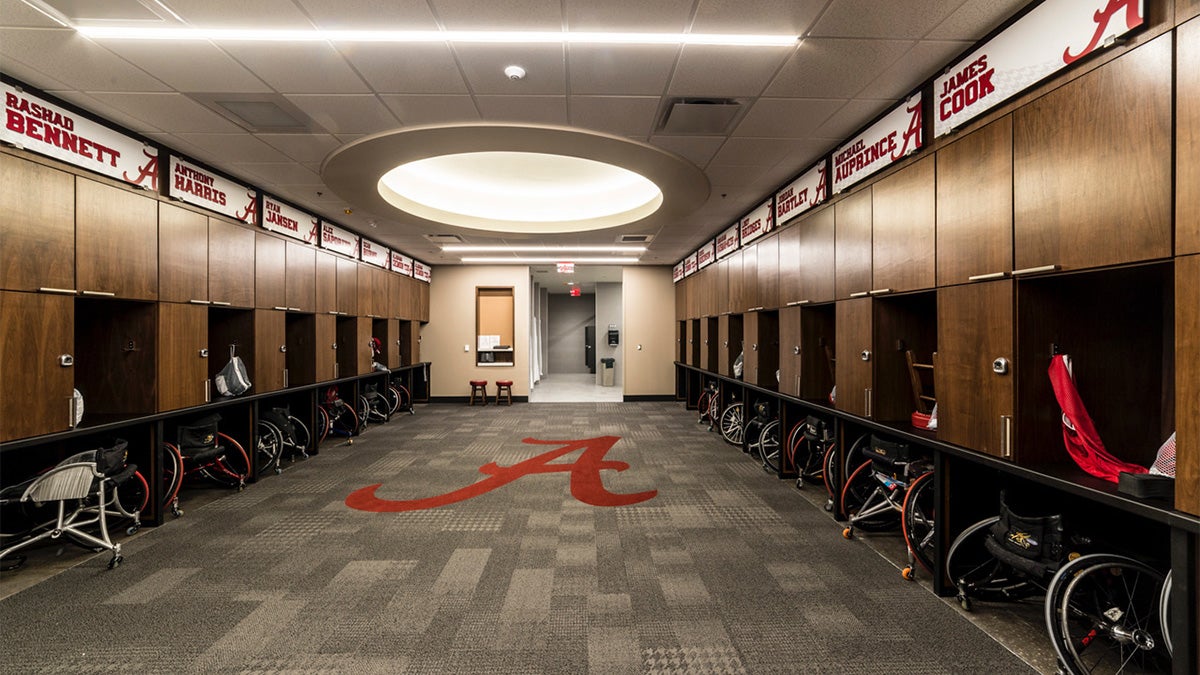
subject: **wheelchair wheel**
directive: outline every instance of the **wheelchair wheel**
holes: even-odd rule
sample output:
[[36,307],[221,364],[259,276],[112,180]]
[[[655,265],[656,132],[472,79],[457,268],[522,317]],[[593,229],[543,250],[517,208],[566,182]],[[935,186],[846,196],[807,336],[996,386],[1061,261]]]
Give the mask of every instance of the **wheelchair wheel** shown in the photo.
[[1159,604],[1159,622],[1162,629],[1162,635],[1164,644],[1169,654],[1173,656],[1173,644],[1171,636],[1170,623],[1170,598],[1172,590],[1172,576],[1173,572],[1169,571],[1163,583]]
[[385,408],[387,416],[394,414],[399,409],[400,403],[400,395],[398,390],[394,385],[389,385],[382,390],[381,395],[385,402]]
[[183,479],[183,472],[182,468],[183,462],[181,452],[173,443],[162,443],[162,473],[163,487],[161,508],[164,514],[168,508],[177,517],[183,514],[178,505],[178,495]]
[[756,459],[760,457],[760,449],[758,443],[760,434],[765,424],[763,420],[756,417],[744,421],[742,432],[742,436],[745,441],[742,445],[742,450]]
[[219,485],[230,487],[244,488],[245,480],[249,475],[251,462],[243,447],[231,437],[223,433],[218,433],[218,437],[226,446],[225,454],[200,469],[200,474]]
[[330,432],[337,436],[350,437],[359,431],[359,420],[357,415],[353,408],[347,404],[334,405],[333,411],[329,411],[329,428]]
[[397,410],[402,410],[407,411],[410,415],[416,413],[413,407],[411,394],[407,388],[401,384],[396,383],[390,386],[396,391],[397,399]]
[[741,447],[743,442],[743,404],[739,402],[732,404],[725,408],[720,417],[720,428],[723,438],[730,444]]
[[276,474],[281,473],[280,460],[285,442],[283,432],[274,424],[265,420],[259,420],[257,424],[256,445],[256,457],[259,463],[260,473],[265,473],[273,470]]
[[318,435],[318,444],[325,441],[331,429],[330,416],[328,412],[324,406],[318,406],[316,411],[317,415]]
[[822,462],[823,469],[822,474],[822,479],[827,492],[827,499],[824,507],[826,511],[832,512],[834,509],[835,501],[838,493],[837,486],[838,479],[837,472],[838,463],[837,458],[837,448],[836,443],[832,443],[826,450],[823,457]]
[[708,421],[708,411],[711,404],[712,393],[711,390],[706,390],[700,394],[697,403],[698,419],[698,423],[702,423]]
[[862,434],[852,443],[846,453],[843,463],[843,470],[840,476],[844,478],[850,476],[855,469],[863,462],[863,452],[862,448],[870,442],[870,434]]
[[358,427],[358,431],[365,431],[371,421],[371,408],[366,396],[358,395],[354,412],[357,414]]
[[884,531],[895,527],[900,519],[898,511],[887,507],[887,496],[882,485],[875,475],[871,461],[867,460],[861,464],[850,474],[842,488],[840,497],[842,513],[850,519],[850,524],[844,533],[849,538],[853,529],[859,529],[870,532]]
[[933,573],[934,565],[932,557],[935,546],[935,508],[933,472],[929,471],[917,477],[910,485],[903,504],[902,531],[911,557],[929,573]]
[[390,405],[385,397],[381,394],[374,394],[376,395],[366,397],[367,407],[367,416],[372,423],[384,423],[388,421],[390,414]]
[[1162,630],[1158,620],[1158,607],[1163,576],[1143,563],[1120,555],[1111,560],[1086,566],[1075,565],[1077,572],[1069,580],[1062,578],[1059,584],[1066,584],[1054,595],[1052,611],[1056,619],[1051,631],[1052,643],[1066,671],[1073,674],[1094,673],[1165,673],[1171,671],[1171,659],[1162,639]]
[[804,483],[819,484],[824,482],[824,455],[819,444],[809,439],[804,432],[806,422],[801,422],[794,426],[790,434],[787,446],[790,460],[798,475],[796,487],[800,488]]
[[973,600],[993,601],[1018,600],[1037,593],[1040,588],[996,559],[986,549],[985,542],[990,536],[990,527],[1000,520],[997,515],[972,524],[956,537],[947,554],[945,565],[947,574],[957,591],[957,597],[963,608],[969,611]]
[[772,420],[763,427],[759,435],[757,442],[759,456],[762,461],[764,470],[770,473],[779,474],[781,469],[780,421]]
[[293,460],[297,454],[305,458],[309,456],[308,454],[312,441],[311,435],[307,426],[298,418],[294,416],[287,417],[293,429],[293,438],[287,444],[291,451],[291,456]]

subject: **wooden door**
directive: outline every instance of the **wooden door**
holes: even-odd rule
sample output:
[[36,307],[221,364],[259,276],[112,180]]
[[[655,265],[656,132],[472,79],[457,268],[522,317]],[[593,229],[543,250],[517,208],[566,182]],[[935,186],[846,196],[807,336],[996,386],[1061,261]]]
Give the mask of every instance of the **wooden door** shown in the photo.
[[836,409],[864,417],[871,417],[871,408],[873,404],[873,302],[869,297],[850,300],[838,301],[836,307],[836,341],[835,352],[838,356],[835,378],[836,382]]
[[[935,388],[938,401],[938,437],[942,440],[998,457],[1011,458],[1014,440],[1015,379],[1014,340],[1014,288],[1011,279],[942,288],[938,291],[938,349],[934,372]],[[994,372],[993,364],[1004,369],[1003,373]]]
[[709,372],[716,372],[717,368],[718,346],[718,320],[714,317],[706,317],[700,320],[700,367]]
[[0,152],[0,215],[0,290],[35,291],[41,288],[71,291],[76,290],[75,257],[75,179],[73,175]]
[[364,263],[359,263],[357,273],[358,313],[361,316],[373,317],[377,315],[374,277],[377,270],[371,266]]
[[1176,258],[1175,272],[1175,298],[1176,306],[1175,329],[1175,388],[1176,411],[1175,416],[1177,432],[1176,509],[1200,516],[1200,254]]
[[358,266],[356,262],[337,257],[337,311],[344,315],[358,315]]
[[323,314],[328,314],[337,311],[337,261],[332,255],[319,251],[315,251],[315,299],[316,305],[315,312]]
[[807,300],[812,303],[831,302],[835,297],[835,262],[836,258],[835,207],[827,206],[803,218],[795,227],[798,231],[799,244],[798,265],[799,269],[798,276],[799,291],[796,297],[788,302]]
[[1176,119],[1176,176],[1175,180],[1176,198],[1176,254],[1200,253],[1200,79],[1195,76],[1200,70],[1200,19],[1194,19],[1178,27],[1176,31]]
[[208,217],[208,235],[209,299],[214,305],[249,308],[255,305],[255,268],[256,260],[255,231],[216,218]]
[[316,248],[302,243],[288,241],[286,245],[285,260],[286,269],[285,276],[285,303],[289,310],[304,312],[314,312],[316,305]]
[[83,295],[96,295],[130,299],[155,300],[158,296],[158,201],[128,189],[120,188],[81,178],[76,178],[76,286]]
[[420,362],[420,322],[414,320],[412,321],[401,321],[400,335],[401,343],[401,365],[406,366]]
[[0,291],[0,372],[4,373],[4,385],[0,389],[0,442],[67,430],[73,425],[73,405],[74,369],[60,361],[62,355],[74,356],[74,299],[68,296],[5,291]]
[[1006,116],[939,149],[936,156],[937,284],[941,286],[966,282],[977,276],[994,277],[1013,270],[1012,251],[1012,116]]
[[759,305],[757,264],[758,266],[758,243],[742,248],[741,256],[742,282],[741,286],[742,300],[740,306],[734,311],[751,311],[757,309]]
[[771,235],[760,241],[758,245],[757,274],[757,305],[766,309],[773,309],[780,306],[778,300],[779,295],[780,263],[779,253],[780,249],[779,235]]
[[397,319],[401,318],[401,301],[402,277],[389,271],[384,273],[385,284],[386,288],[386,310],[383,315],[392,319]]
[[678,281],[674,283],[675,306],[675,318],[677,322],[687,319],[687,309],[686,278]]
[[801,294],[800,279],[800,228],[794,222],[792,225],[781,230],[778,236],[778,291],[776,305],[782,308],[805,299]]
[[262,309],[276,309],[285,310],[287,306],[286,287],[286,250],[287,242],[279,238],[260,232],[255,232],[255,307]]
[[209,401],[211,397],[208,354],[208,309],[203,305],[171,303],[158,304],[158,405],[157,410],[161,412],[200,405]]
[[745,282],[743,271],[744,250],[738,250],[728,256],[726,264],[728,268],[728,302],[727,311],[737,313],[745,312],[746,304]]
[[420,281],[416,281],[418,305],[417,318],[423,322],[428,322],[430,317],[430,284]]
[[315,315],[315,381],[320,382],[336,379],[338,375],[337,370],[337,342],[336,317],[327,313]]
[[799,306],[781,308],[779,315],[779,343],[780,347],[779,364],[780,375],[779,384],[780,393],[796,397],[800,396],[802,337],[801,314],[802,310]]
[[285,387],[286,352],[286,312],[272,309],[256,309],[255,314],[255,372],[251,375],[256,394],[280,390]]
[[880,180],[872,186],[872,290],[897,292],[933,288],[935,284],[935,164],[933,156],[928,156]]
[[835,293],[838,300],[871,291],[872,287],[872,189],[868,187],[841,200],[834,205],[835,223]]
[[158,249],[159,253],[159,300],[166,302],[190,302],[207,303],[209,299],[208,269],[209,239],[208,217],[200,213],[167,203],[159,203]]
[[1068,270],[1169,257],[1172,252],[1172,36],[1164,35],[1141,46],[1014,111],[1014,254],[1016,271],[1053,266]]
[[743,365],[743,380],[749,383],[758,384],[760,347],[759,334],[762,315],[758,312],[747,312],[743,317],[743,342],[744,346]]
[[716,306],[716,314],[724,314],[732,311],[732,299],[730,293],[729,281],[730,275],[730,260],[727,258],[720,261],[716,264],[717,269],[716,286],[717,299]]
[[400,327],[400,321],[396,319],[387,319],[387,326],[386,353],[386,363],[390,368],[395,368],[401,366],[401,350]]

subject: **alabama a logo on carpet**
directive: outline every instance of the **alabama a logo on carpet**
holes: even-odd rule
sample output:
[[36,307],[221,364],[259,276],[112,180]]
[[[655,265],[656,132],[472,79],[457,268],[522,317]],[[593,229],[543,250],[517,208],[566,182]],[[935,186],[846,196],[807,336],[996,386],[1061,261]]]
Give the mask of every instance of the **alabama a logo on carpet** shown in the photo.
[[[346,498],[345,504],[353,509],[372,512],[400,512],[430,509],[464,501],[497,489],[526,476],[549,473],[569,473],[571,493],[578,501],[595,506],[624,506],[644,502],[656,496],[657,490],[627,494],[611,493],[604,487],[600,472],[604,470],[623,471],[631,467],[627,462],[603,459],[620,438],[615,436],[604,436],[595,438],[576,440],[545,440],[526,438],[522,443],[560,447],[507,467],[500,467],[494,461],[478,468],[487,477],[469,486],[436,496],[409,500],[390,500],[377,497],[375,493],[382,484],[374,484],[355,491]],[[551,463],[557,459],[579,450],[583,452],[571,463]]]

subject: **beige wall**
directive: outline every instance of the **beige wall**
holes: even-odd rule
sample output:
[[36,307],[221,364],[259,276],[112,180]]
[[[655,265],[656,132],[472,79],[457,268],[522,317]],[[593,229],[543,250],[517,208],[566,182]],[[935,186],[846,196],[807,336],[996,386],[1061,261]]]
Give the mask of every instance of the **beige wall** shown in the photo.
[[[430,292],[430,322],[422,329],[421,358],[432,363],[431,396],[467,396],[470,392],[469,381],[475,379],[488,380],[488,394],[494,394],[496,379],[513,380],[513,396],[529,396],[529,325],[530,271],[526,266],[438,266],[434,272]],[[475,290],[477,286],[514,287],[514,365],[510,367],[479,367],[475,365]],[[464,352],[464,344],[470,348]]]
[[624,392],[627,396],[650,395],[673,395],[675,391],[674,346],[674,287],[671,267],[628,266],[623,268],[623,295],[624,314],[622,339],[624,368]]

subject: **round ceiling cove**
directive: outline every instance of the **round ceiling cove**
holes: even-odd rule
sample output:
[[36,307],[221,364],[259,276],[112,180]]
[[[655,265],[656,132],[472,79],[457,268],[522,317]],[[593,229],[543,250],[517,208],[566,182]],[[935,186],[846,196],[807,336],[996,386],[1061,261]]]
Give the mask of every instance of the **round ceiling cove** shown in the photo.
[[711,188],[702,171],[688,160],[650,145],[615,136],[560,127],[480,124],[410,128],[364,137],[332,152],[322,165],[321,174],[327,185],[350,204],[411,223],[420,222],[500,233],[551,234],[606,229],[634,223],[653,228],[688,215],[705,203]]

